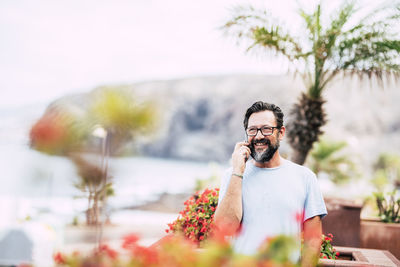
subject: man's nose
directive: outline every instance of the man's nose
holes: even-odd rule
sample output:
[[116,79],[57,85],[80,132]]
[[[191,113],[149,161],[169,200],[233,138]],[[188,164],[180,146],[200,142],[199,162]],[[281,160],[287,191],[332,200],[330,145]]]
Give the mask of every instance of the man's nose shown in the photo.
[[264,135],[262,134],[261,129],[258,129],[255,137],[253,137],[257,140],[260,139],[264,139]]

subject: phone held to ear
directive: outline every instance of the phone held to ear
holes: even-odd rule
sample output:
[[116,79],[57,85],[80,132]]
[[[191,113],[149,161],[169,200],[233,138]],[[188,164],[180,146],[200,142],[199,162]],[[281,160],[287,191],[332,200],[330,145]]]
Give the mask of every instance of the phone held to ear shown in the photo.
[[[245,135],[245,140],[244,141],[248,143],[248,137],[246,133]],[[249,158],[247,157],[245,157],[245,162],[247,162]],[[247,146],[248,148],[248,145]]]

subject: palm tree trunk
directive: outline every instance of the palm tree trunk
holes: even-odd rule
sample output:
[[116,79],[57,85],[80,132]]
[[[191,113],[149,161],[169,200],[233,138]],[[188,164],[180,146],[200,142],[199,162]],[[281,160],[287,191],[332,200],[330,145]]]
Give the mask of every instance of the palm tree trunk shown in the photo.
[[291,159],[296,163],[302,165],[305,163],[308,154],[312,147],[314,142],[318,141],[319,137],[323,133],[321,129],[327,122],[325,113],[323,107],[325,100],[321,97],[315,99],[304,93],[302,93],[297,103],[293,107],[290,113],[290,119],[287,125],[287,134],[289,142],[293,149],[293,153]]
[[305,163],[308,153],[303,152],[298,150],[293,150],[291,158],[292,161],[298,164],[303,165]]

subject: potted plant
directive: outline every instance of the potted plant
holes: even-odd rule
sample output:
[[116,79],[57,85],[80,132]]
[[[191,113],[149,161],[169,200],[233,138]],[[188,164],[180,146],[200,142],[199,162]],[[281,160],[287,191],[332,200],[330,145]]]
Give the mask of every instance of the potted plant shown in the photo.
[[378,207],[378,217],[374,219],[363,219],[361,222],[361,247],[368,248],[372,248],[389,250],[392,253],[398,258],[400,258],[400,198],[397,194],[397,190],[391,191],[393,192],[385,193],[380,192],[374,194],[376,202],[376,206]]

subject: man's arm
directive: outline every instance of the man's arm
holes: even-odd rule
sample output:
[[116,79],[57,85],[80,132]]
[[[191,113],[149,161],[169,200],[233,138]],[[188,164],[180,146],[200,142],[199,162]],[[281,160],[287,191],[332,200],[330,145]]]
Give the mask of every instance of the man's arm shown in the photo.
[[214,219],[217,225],[221,225],[221,227],[229,227],[233,234],[240,226],[242,218],[242,179],[232,174],[229,185],[224,197],[219,205],[216,210]]
[[228,228],[232,232],[229,234],[234,234],[239,227],[242,219],[242,178],[236,175],[243,175],[245,168],[246,159],[250,157],[250,150],[247,142],[240,142],[236,144],[232,157],[233,172],[227,189],[225,195],[220,203],[217,208],[214,218],[217,226]]
[[322,231],[322,225],[320,216],[316,216],[309,219],[304,222],[304,229],[303,233],[304,243],[304,247],[302,252],[302,256],[301,265],[303,267],[316,266],[318,262],[321,246],[322,240],[321,241]]

